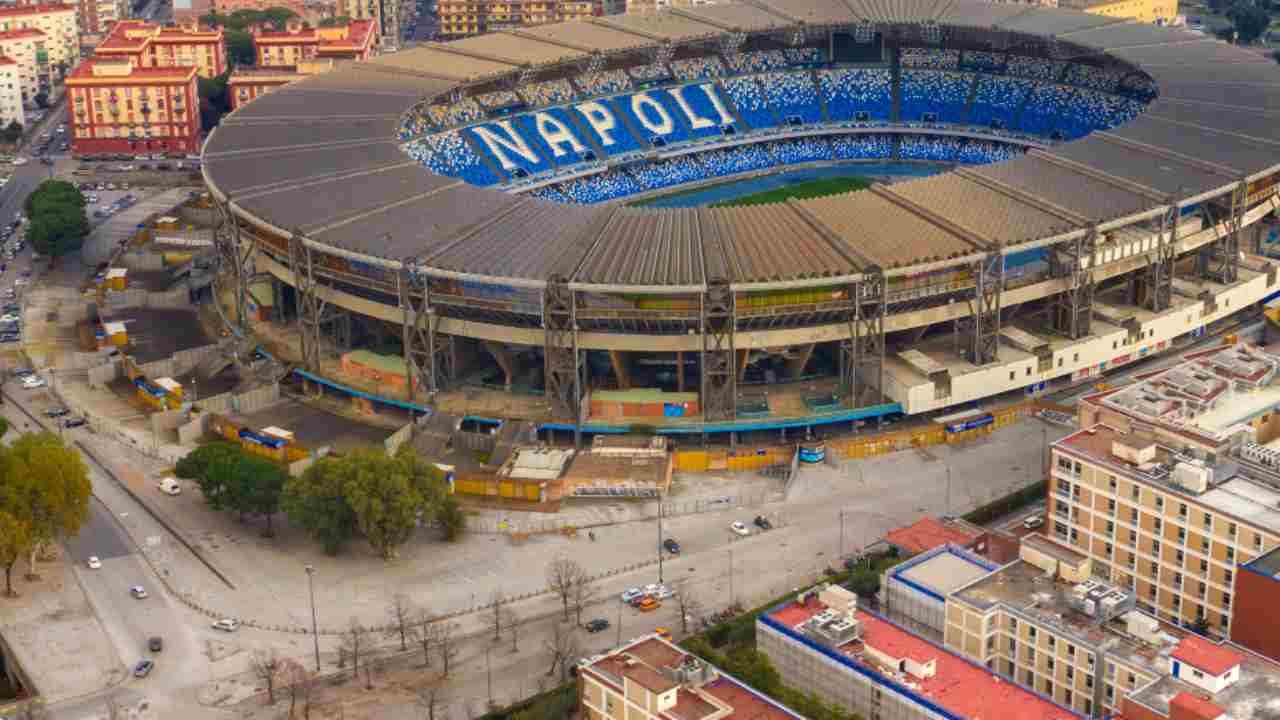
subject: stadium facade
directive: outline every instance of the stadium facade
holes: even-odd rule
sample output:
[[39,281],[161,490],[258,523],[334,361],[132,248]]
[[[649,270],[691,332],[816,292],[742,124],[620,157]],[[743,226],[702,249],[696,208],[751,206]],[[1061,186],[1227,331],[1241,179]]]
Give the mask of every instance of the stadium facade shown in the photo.
[[[1083,378],[1161,350],[1277,292],[1275,265],[1254,254],[1259,221],[1276,210],[1280,158],[1280,68],[1266,58],[1190,33],[1064,10],[965,1],[755,0],[745,3],[536,27],[419,47],[291,84],[229,115],[206,142],[204,172],[221,217],[216,242],[241,323],[252,283],[269,278],[285,320],[297,320],[302,367],[319,374],[322,343],[350,344],[372,326],[400,337],[413,403],[482,373],[493,386],[529,385],[546,394],[544,421],[587,431],[628,426],[624,411],[603,419],[599,399],[616,390],[661,389],[657,422],[688,433],[845,422],[896,412],[923,413],[1067,378]],[[858,192],[761,206],[664,210],[623,205],[617,198],[788,166],[861,161],[951,162],[953,171]],[[787,382],[804,383],[794,404],[782,407]]]

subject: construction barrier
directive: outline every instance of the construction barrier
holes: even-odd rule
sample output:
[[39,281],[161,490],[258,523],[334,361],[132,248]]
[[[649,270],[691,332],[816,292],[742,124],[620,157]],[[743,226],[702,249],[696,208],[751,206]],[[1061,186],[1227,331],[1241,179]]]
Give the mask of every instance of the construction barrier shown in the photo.
[[700,450],[680,451],[675,453],[675,470],[679,472],[702,472],[720,470],[733,472],[758,471],[768,467],[789,463],[795,450],[788,445],[787,447],[771,447],[748,449],[740,449],[736,451],[722,450]]
[[273,428],[265,430],[252,430],[221,415],[211,415],[209,422],[209,431],[221,436],[230,442],[239,445],[247,452],[258,455],[277,462],[288,464],[311,457],[311,451],[295,443],[292,438],[281,434]]

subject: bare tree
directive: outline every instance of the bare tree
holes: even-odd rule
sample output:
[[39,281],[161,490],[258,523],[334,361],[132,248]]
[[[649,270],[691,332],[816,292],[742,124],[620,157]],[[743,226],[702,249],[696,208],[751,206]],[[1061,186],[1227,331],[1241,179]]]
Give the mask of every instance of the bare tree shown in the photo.
[[557,557],[548,564],[546,574],[549,587],[561,597],[563,609],[563,620],[568,621],[569,617],[569,604],[575,588],[586,575],[585,570],[575,561],[565,557]]
[[501,636],[501,631],[504,619],[503,606],[502,608],[503,595],[500,590],[494,590],[491,603],[491,622],[494,634],[494,642],[498,641]]
[[359,678],[359,667],[360,655],[365,643],[366,630],[359,623],[358,618],[352,617],[347,627],[342,633],[340,640],[340,651],[346,656],[351,658],[353,666],[353,677]]
[[118,703],[113,694],[106,696],[104,704],[104,720],[124,720],[125,713]]
[[446,709],[451,700],[446,683],[436,683],[435,685],[419,690],[417,696],[417,705],[423,709],[425,714],[425,720],[436,720],[438,713],[442,720],[447,717]]
[[390,623],[385,633],[386,637],[392,638],[398,636],[400,643],[400,651],[406,651],[411,629],[415,615],[415,606],[405,593],[396,593],[391,598],[386,610]]
[[512,641],[511,652],[518,653],[519,615],[509,606],[503,610],[503,621],[508,629]]
[[274,705],[275,699],[274,695],[277,683],[280,679],[285,666],[285,660],[273,649],[256,651],[252,654],[250,662],[251,670],[256,678],[265,685],[268,695],[268,704]]
[[552,636],[545,641],[545,645],[551,656],[551,663],[546,676],[554,676],[559,667],[562,675],[566,672],[568,661],[577,654],[577,640],[574,632],[575,628],[567,623],[554,623],[552,627]]
[[285,660],[278,680],[283,684],[283,689],[287,694],[289,701],[288,718],[294,718],[298,702],[305,690],[303,686],[310,682],[310,678],[304,667],[297,661],[290,658]]
[[702,616],[703,605],[698,597],[693,593],[691,584],[686,579],[675,584],[674,592],[681,618],[682,635],[689,633],[688,624],[689,618]]
[[451,661],[458,655],[457,640],[458,627],[456,623],[450,622],[437,623],[438,627],[435,638],[437,649],[441,658],[442,666],[442,677],[449,677]]
[[431,653],[436,644],[436,640],[438,632],[438,624],[437,619],[428,609],[419,609],[413,616],[410,635],[422,648],[424,660],[424,667],[431,667]]
[[365,690],[374,690],[373,681],[376,664],[366,657],[363,669],[365,680]]
[[571,604],[575,614],[576,623],[581,627],[583,610],[599,600],[599,589],[584,572],[574,584],[571,590]]

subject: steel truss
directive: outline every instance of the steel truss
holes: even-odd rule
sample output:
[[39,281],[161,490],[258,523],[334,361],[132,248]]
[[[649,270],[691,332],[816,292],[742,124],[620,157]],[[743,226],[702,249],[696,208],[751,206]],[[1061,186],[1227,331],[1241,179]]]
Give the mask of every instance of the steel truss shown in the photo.
[[553,417],[572,419],[576,430],[580,425],[582,414],[581,402],[583,385],[583,368],[582,353],[578,350],[576,316],[576,294],[569,288],[566,278],[556,276],[547,281],[543,297],[544,359],[544,378],[547,397]]
[[852,408],[879,403],[883,386],[883,367],[886,348],[884,321],[887,314],[887,283],[878,269],[869,269],[862,281],[848,287],[852,304],[847,317],[850,337],[841,344],[842,385]]
[[[1241,181],[1232,191],[1228,206],[1215,208],[1218,204],[1212,201],[1203,202],[1200,207],[1206,223],[1214,228],[1216,237],[1213,242],[1199,249],[1196,256],[1196,269],[1198,277],[1224,284],[1232,284],[1239,279],[1240,240],[1247,195],[1247,182]],[[1217,228],[1221,223],[1227,227],[1225,233]]]
[[702,299],[701,309],[702,341],[701,364],[702,400],[704,418],[710,422],[735,420],[737,395],[737,357],[735,345],[736,316],[734,294],[727,281],[718,279],[710,282]]
[[[1170,203],[1169,209],[1161,215],[1155,258],[1148,263],[1145,273],[1145,280],[1147,287],[1147,301],[1144,307],[1153,312],[1161,312],[1171,307],[1173,292],[1172,286],[1173,282],[1177,250],[1180,211],[1176,201]],[[1137,304],[1137,297],[1132,299]]]
[[[972,265],[975,283],[974,295],[969,301],[970,316],[957,321],[957,344],[961,346],[960,354],[975,365],[983,365],[996,361],[998,356],[1001,316],[1001,304],[1005,263],[1003,254],[997,250]],[[966,336],[966,340],[959,339]]]
[[1087,235],[1073,242],[1059,244],[1052,249],[1051,259],[1054,276],[1064,278],[1067,283],[1067,290],[1053,297],[1051,319],[1054,330],[1074,340],[1090,334],[1092,310],[1096,285],[1094,271],[1094,254],[1097,242],[1097,228],[1091,228]]
[[218,201],[215,197],[214,230],[213,237],[217,258],[217,274],[230,279],[233,284],[234,315],[231,319],[236,336],[244,338],[247,330],[248,281],[254,273],[254,257],[256,245],[241,236],[240,227],[231,206],[231,197],[224,201]]
[[303,367],[309,371],[319,372],[321,368],[322,336],[330,336],[340,348],[350,344],[350,315],[341,309],[330,305],[321,292],[323,285],[316,280],[316,257],[300,231],[294,230],[289,239],[289,263],[294,282],[296,305],[300,333],[299,346]]
[[449,350],[452,337],[437,335],[439,317],[431,303],[428,278],[407,265],[397,276],[397,288],[402,316],[402,345],[406,367],[411,375],[409,402],[416,402],[420,392],[426,392],[429,398],[441,390],[452,376],[452,354]]

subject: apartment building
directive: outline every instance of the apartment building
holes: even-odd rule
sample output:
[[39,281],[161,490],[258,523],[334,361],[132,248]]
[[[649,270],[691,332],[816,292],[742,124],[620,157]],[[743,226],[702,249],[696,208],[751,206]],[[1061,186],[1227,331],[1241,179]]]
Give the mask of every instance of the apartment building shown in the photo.
[[103,34],[109,31],[113,24],[129,18],[131,9],[130,0],[79,0],[78,6],[78,15],[79,29],[81,33],[98,34]]
[[102,43],[95,48],[95,57],[108,59],[123,58],[139,68],[165,68],[196,67],[200,77],[213,78],[226,71],[227,63],[223,32],[222,28],[206,29],[193,25],[170,27],[142,21],[131,20],[117,23]]
[[1178,15],[1178,0],[1055,0],[1056,6],[1108,17],[1161,25],[1172,24]]
[[1122,702],[1122,711],[1112,720],[1242,720],[1250,718],[1262,719],[1276,716],[1280,693],[1280,665],[1237,647],[1215,644],[1197,636],[1190,636],[1181,640],[1169,656],[1170,672],[1130,693]]
[[294,66],[318,60],[337,62],[366,60],[372,56],[378,34],[375,22],[368,20],[354,20],[345,25],[333,27],[305,28],[299,23],[291,23],[284,32],[253,30],[253,40],[257,66],[262,67]]
[[1051,537],[1094,560],[1093,574],[1135,594],[1138,607],[1162,620],[1177,624],[1194,624],[1203,619],[1210,634],[1225,637],[1231,629],[1235,580],[1240,567],[1280,545],[1280,418],[1280,385],[1275,382],[1280,359],[1248,345],[1232,345],[1190,355],[1181,365],[1142,377],[1137,383],[1085,397],[1079,411],[1083,429],[1053,444],[1047,518]]
[[757,648],[768,656],[786,684],[869,719],[918,720],[952,719],[1061,720],[1083,715],[1053,701],[1051,697],[1000,679],[988,668],[910,632],[885,617],[859,608],[854,594],[836,585],[806,592],[758,617],[756,627]]
[[29,104],[34,103],[34,98],[42,89],[47,90],[50,86],[51,80],[50,75],[51,69],[47,61],[47,39],[43,31],[31,29],[0,31],[0,54],[16,62],[19,88],[23,101]]
[[753,720],[804,720],[801,716],[720,671],[713,666],[655,635],[642,638],[580,664],[578,668],[578,694],[582,716],[589,720],[719,720],[727,718],[741,718]]
[[78,9],[75,5],[51,4],[31,4],[0,7],[0,32],[28,30],[37,30],[43,33],[45,38],[44,54],[37,58],[37,63],[46,65],[54,71],[63,72],[70,69],[80,58]]
[[194,153],[200,148],[200,131],[197,88],[197,71],[194,66],[176,67],[137,67],[127,58],[92,58],[81,63],[66,80],[69,101],[72,151],[77,155],[107,153]]
[[586,19],[623,12],[624,7],[622,3],[611,0],[440,0],[438,4],[439,32],[444,38],[458,38],[500,30],[551,23]]
[[308,76],[330,71],[335,65],[331,60],[314,60],[293,65],[265,67],[239,67],[233,70],[228,80],[228,95],[232,112],[255,99],[285,85]]
[[0,55],[0,127],[7,127],[10,123],[15,122],[25,126],[26,122],[21,78],[18,63],[13,59]]

